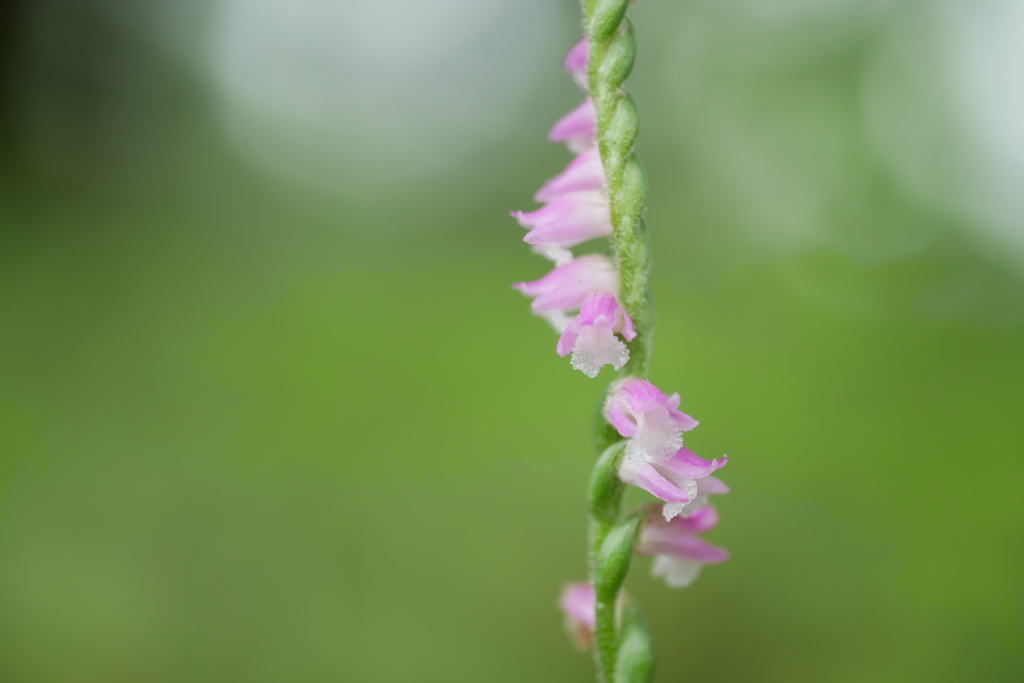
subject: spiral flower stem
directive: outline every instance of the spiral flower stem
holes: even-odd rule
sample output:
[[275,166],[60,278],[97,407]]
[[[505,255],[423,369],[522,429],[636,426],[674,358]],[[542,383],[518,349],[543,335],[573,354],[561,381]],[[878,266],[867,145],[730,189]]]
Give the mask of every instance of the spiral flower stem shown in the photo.
[[[630,358],[620,371],[620,377],[646,377],[650,355],[654,316],[648,282],[651,258],[648,233],[643,217],[647,196],[647,179],[634,148],[640,124],[635,100],[622,87],[633,66],[637,47],[631,22],[624,17],[630,0],[584,0],[585,31],[589,42],[588,81],[597,116],[597,140],[608,190],[613,231],[612,242],[620,279],[620,300],[633,321],[638,336],[629,344]],[[624,485],[617,476],[625,445],[605,419],[599,404],[595,424],[595,446],[601,455],[595,467],[590,485],[590,534],[592,579],[595,590],[595,657],[599,681],[606,683],[645,683],[653,677],[653,652],[650,634],[639,608],[620,594],[634,551],[643,514],[632,515],[620,521]]]

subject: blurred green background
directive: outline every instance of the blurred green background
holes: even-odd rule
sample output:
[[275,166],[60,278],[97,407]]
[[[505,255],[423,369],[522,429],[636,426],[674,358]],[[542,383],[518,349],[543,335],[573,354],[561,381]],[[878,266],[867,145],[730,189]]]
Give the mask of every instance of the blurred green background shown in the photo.
[[[4,0],[0,18],[0,681],[15,683],[210,681],[591,681],[591,662],[565,639],[555,601],[563,584],[586,577],[584,486],[593,459],[588,438],[593,405],[611,374],[591,382],[554,354],[555,337],[508,284],[544,273],[507,211],[531,207],[531,193],[569,160],[564,150],[544,142],[547,126],[581,99],[558,63],[579,32],[574,2],[187,0]],[[630,84],[642,111],[641,153],[650,174],[658,324],[651,378],[703,422],[687,444],[707,458],[729,453],[721,524],[708,538],[734,555],[680,592],[649,578],[649,560],[638,560],[628,583],[653,622],[661,681],[1024,681],[1024,207],[1023,3],[886,0],[643,0],[632,9],[642,51]]]

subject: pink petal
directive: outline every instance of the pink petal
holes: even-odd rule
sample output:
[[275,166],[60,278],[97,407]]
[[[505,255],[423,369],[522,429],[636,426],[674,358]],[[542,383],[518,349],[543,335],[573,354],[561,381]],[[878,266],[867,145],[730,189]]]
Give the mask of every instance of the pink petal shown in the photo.
[[664,405],[668,408],[670,415],[682,431],[689,431],[699,425],[699,421],[684,413],[678,410],[681,401],[679,393],[677,392],[668,396]]
[[586,90],[588,87],[587,77],[589,45],[587,38],[583,38],[570,49],[565,58],[564,63],[564,67],[572,76],[581,89]]
[[706,564],[725,561],[729,556],[727,552],[704,541],[697,536],[695,529],[705,530],[711,528],[717,521],[717,514],[713,508],[704,508],[689,519],[677,518],[667,522],[654,515],[646,519],[639,538],[637,553],[645,555],[669,555]]
[[642,488],[663,501],[684,505],[690,502],[697,493],[696,485],[681,488],[667,478],[649,463],[633,458],[626,457],[620,466],[619,473],[620,479],[626,483]]
[[620,307],[613,294],[603,291],[596,291],[589,294],[582,304],[578,318],[580,325],[601,327],[611,329],[616,327]]
[[621,405],[615,403],[606,409],[605,417],[619,433],[623,437],[630,438],[636,434],[637,426],[635,422],[624,414]]
[[685,477],[699,480],[726,465],[728,457],[711,461],[703,460],[688,449],[684,447],[678,450],[672,457],[662,463],[662,466],[672,472]]
[[565,142],[572,151],[579,153],[593,146],[596,142],[597,121],[595,108],[591,99],[587,98],[582,104],[555,123],[549,134],[549,140],[553,142]]
[[556,352],[560,357],[564,357],[568,355],[572,352],[580,333],[580,326],[573,320],[565,329],[561,335],[556,345]]
[[605,188],[605,177],[599,151],[595,146],[576,156],[561,173],[546,182],[534,197],[536,201],[545,203],[553,201],[564,195],[572,192],[590,190],[599,190]]
[[565,265],[557,267],[540,279],[532,282],[517,283],[511,286],[528,296],[536,297],[530,307],[536,312],[578,309],[589,294],[595,290],[618,291],[618,273],[608,257],[594,254],[580,257]]
[[[630,378],[619,383],[614,389],[606,406],[606,417],[610,422],[609,412],[612,405],[621,405],[631,413],[634,423],[638,415],[663,408],[667,411],[668,415],[680,431],[689,431],[700,423],[677,409],[680,400],[678,394],[667,396],[650,382],[637,378]],[[623,336],[631,341],[635,334],[632,329],[632,320],[624,321]],[[623,436],[633,436],[633,433],[628,435],[619,430]]]
[[685,518],[681,517],[674,518],[671,523],[686,530],[691,533],[697,534],[702,533],[716,526],[719,522],[719,516],[717,511],[713,506],[707,505]]
[[634,326],[630,317],[624,308],[620,307],[620,311],[623,317],[623,321],[620,332],[627,341],[633,341],[637,335]]
[[635,339],[636,335],[632,322],[625,310],[618,302],[614,294],[610,292],[597,290],[591,293],[581,305],[579,317],[581,324],[601,327],[611,329],[620,334],[629,341]]
[[607,236],[613,233],[607,197],[599,192],[589,192],[578,192],[566,195],[533,212],[511,212],[522,226],[530,230],[524,238],[525,242],[532,245],[546,244],[561,247],[571,247],[593,238]]
[[703,494],[726,494],[730,492],[730,488],[725,483],[713,476],[708,476],[698,480],[698,484],[699,492]]
[[691,535],[681,536],[668,541],[649,544],[643,547],[645,555],[669,555],[704,564],[719,563],[729,559],[729,553],[725,550],[712,545],[697,536]]
[[[699,425],[699,421],[675,408],[669,407],[669,413],[672,418],[677,424],[682,431],[689,431]],[[678,397],[678,394],[672,395]]]
[[615,398],[623,403],[635,414],[649,411],[659,407],[667,406],[668,398],[656,386],[645,380],[637,378],[629,378],[618,385],[615,390]]
[[595,627],[595,594],[592,585],[588,583],[574,583],[567,587],[560,598],[559,605],[561,609],[571,621],[584,627],[589,631],[593,631]]
[[692,535],[702,533],[712,528],[718,524],[719,518],[717,511],[713,506],[707,505],[694,512],[687,518],[677,517],[669,521],[664,520],[660,516],[653,514],[646,519],[644,523],[643,534],[645,539],[662,541],[682,535]]
[[710,544],[696,536],[678,538],[675,543],[671,546],[674,552],[668,553],[705,564],[718,563],[728,560],[730,556],[728,551]]

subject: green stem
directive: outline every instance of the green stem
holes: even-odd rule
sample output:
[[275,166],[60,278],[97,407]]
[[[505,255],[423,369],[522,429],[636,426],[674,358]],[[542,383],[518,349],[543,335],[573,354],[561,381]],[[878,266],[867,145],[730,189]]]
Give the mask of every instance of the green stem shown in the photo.
[[[584,0],[583,5],[587,37],[589,41],[588,82],[597,115],[597,139],[609,194],[609,204],[613,228],[612,243],[620,278],[620,302],[632,320],[637,336],[629,345],[630,357],[620,372],[620,377],[647,377],[654,318],[648,280],[650,265],[649,235],[642,217],[646,205],[647,185],[645,173],[634,151],[639,122],[635,101],[621,86],[632,68],[636,52],[635,38],[631,24],[624,16],[629,0]],[[623,576],[604,591],[599,584],[598,565],[605,543],[621,514],[621,489],[613,492],[591,485],[591,569],[596,591],[595,657],[600,681],[615,683],[617,659],[622,634],[617,631],[616,606]],[[605,452],[595,469],[594,481],[608,472],[608,456],[614,435],[599,406],[595,429],[595,444],[599,453]],[[625,572],[635,539],[635,534],[622,537],[628,543]],[[641,630],[633,629],[630,633],[634,639]],[[638,608],[631,606],[631,614],[639,614]]]

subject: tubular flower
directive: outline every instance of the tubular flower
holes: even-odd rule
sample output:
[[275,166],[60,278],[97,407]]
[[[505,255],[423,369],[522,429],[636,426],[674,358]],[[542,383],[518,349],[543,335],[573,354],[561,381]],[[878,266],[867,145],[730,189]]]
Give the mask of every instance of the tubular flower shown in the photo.
[[708,461],[699,457],[682,445],[682,433],[696,427],[700,422],[677,409],[680,403],[679,394],[666,395],[650,382],[636,378],[630,378],[613,385],[604,407],[604,416],[620,435],[629,439],[618,473],[624,483],[642,488],[665,502],[663,513],[667,521],[679,515],[684,516],[707,503],[707,495],[728,492],[728,487],[710,475],[728,462],[728,457]]
[[707,495],[711,493],[723,493],[729,490],[723,483],[708,475],[727,464],[727,457],[707,462],[685,448],[681,448],[676,454],[662,462],[652,463],[625,455],[619,469],[619,476],[625,483],[642,488],[667,503],[663,506],[663,514],[667,520],[695,509],[707,501]]
[[524,294],[535,298],[530,308],[537,313],[559,309],[566,311],[578,310],[589,294],[597,289],[614,293],[618,292],[618,273],[609,259],[602,255],[593,254],[579,257],[565,265],[557,267],[540,279],[532,282],[515,283],[511,286]]
[[587,649],[592,645],[595,626],[595,594],[593,586],[589,583],[581,583],[570,584],[563,592],[559,601],[559,606],[565,615],[566,628],[581,649]]
[[644,520],[636,550],[639,555],[655,556],[652,574],[664,577],[667,585],[674,588],[686,587],[694,581],[704,565],[722,562],[729,558],[729,552],[703,541],[698,535],[718,524],[718,513],[713,507],[708,506],[700,509],[688,518],[676,518],[670,521],[663,520],[655,514]]
[[682,433],[691,430],[699,424],[697,420],[678,410],[680,399],[678,392],[667,396],[651,383],[637,378],[629,378],[619,382],[612,387],[604,408],[604,416],[622,436],[630,439],[626,453],[626,457],[651,462],[663,461],[682,447]]
[[588,39],[584,37],[572,47],[565,57],[564,62],[564,66],[579,87],[583,90],[588,90],[589,86],[588,81],[588,63],[589,43]]
[[572,352],[571,365],[591,378],[596,377],[603,365],[610,364],[618,371],[629,359],[629,350],[623,342],[615,336],[617,332],[628,341],[632,341],[636,336],[632,321],[611,292],[594,291],[582,303],[579,313],[562,334],[556,347],[557,353],[563,357]]
[[549,133],[549,140],[553,142],[564,142],[575,153],[580,153],[596,144],[597,119],[594,102],[588,97],[575,109],[555,123]]
[[538,252],[560,265],[568,263],[573,258],[567,248],[597,237],[611,235],[612,228],[607,196],[597,191],[567,193],[540,209],[530,212],[515,211],[511,213],[528,232],[523,239]]
[[528,296],[535,297],[530,309],[537,315],[547,319],[557,332],[561,334],[570,324],[572,319],[568,314],[578,310],[588,295],[595,290],[618,292],[618,272],[607,257],[595,254],[577,258],[564,265],[557,267],[537,281],[516,283],[511,286]]
[[605,186],[605,177],[598,149],[594,147],[580,153],[561,173],[547,181],[535,195],[535,200],[539,202],[551,202],[569,193],[588,190],[603,190]]

